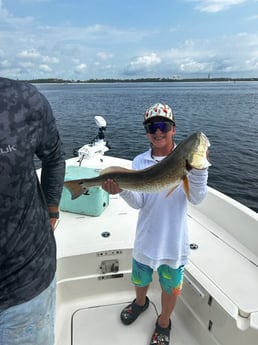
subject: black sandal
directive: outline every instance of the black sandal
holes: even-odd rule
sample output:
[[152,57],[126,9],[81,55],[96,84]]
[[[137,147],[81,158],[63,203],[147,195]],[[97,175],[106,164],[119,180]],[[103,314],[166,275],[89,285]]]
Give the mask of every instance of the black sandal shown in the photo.
[[133,302],[123,309],[120,315],[121,320],[123,324],[128,325],[129,325],[137,319],[137,317],[149,307],[149,299],[146,295],[146,300],[144,306],[140,306],[136,304],[136,299],[133,300]]
[[170,337],[171,324],[171,320],[169,320],[169,326],[166,328],[160,327],[157,319],[154,332],[151,339],[150,345],[169,345]]

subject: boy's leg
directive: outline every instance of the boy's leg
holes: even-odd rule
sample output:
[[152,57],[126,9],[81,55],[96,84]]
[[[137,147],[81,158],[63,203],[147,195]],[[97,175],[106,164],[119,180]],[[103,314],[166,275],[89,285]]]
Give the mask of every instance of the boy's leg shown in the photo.
[[164,290],[162,290],[161,299],[161,308],[162,306],[161,313],[158,319],[158,324],[163,328],[165,328],[169,326],[170,322],[170,318],[173,311],[175,307],[177,299],[177,296],[173,294],[171,295],[170,295]]
[[120,315],[121,320],[124,324],[128,325],[135,321],[141,313],[147,309],[149,305],[149,300],[147,296],[146,296],[150,282],[152,281],[152,277],[153,271],[149,266],[142,264],[133,259],[132,268],[132,273],[131,280],[135,287],[136,294],[136,298],[127,306],[123,309]]
[[143,287],[135,286],[136,296],[136,304],[140,306],[144,306],[146,302],[146,296],[149,286],[149,285]]
[[184,270],[184,266],[180,266],[178,269],[173,269],[167,265],[163,265],[158,268],[160,282],[162,289],[161,304],[162,308],[161,313],[158,320],[158,324],[162,327],[168,327],[170,321],[170,317],[175,307],[177,299],[181,292],[183,281]]
[[160,284],[162,289],[161,302],[162,309],[160,314],[156,322],[155,329],[151,339],[150,345],[168,345],[170,340],[171,321],[170,318],[176,304],[177,298],[180,295],[183,281],[184,267],[182,266],[176,269],[172,269],[172,268],[166,265],[161,265],[158,269]]

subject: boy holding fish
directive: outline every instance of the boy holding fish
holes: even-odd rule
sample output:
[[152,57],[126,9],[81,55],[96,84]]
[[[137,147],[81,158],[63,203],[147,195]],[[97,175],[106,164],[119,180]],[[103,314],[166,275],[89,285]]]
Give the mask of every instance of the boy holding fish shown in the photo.
[[[208,169],[209,163],[204,161],[201,166],[194,168],[187,159],[184,163],[187,174],[181,177],[182,182],[170,191],[161,191],[152,193],[122,189],[114,179],[109,178],[101,185],[105,190],[112,194],[120,193],[121,197],[132,207],[139,210],[132,262],[132,282],[135,286],[136,298],[126,307],[121,311],[121,320],[126,326],[137,320],[135,319],[148,308],[149,304],[147,293],[154,269],[158,271],[161,288],[161,312],[156,322],[154,331],[150,341],[150,345],[168,345],[170,340],[171,316],[182,288],[184,269],[189,253],[187,215],[187,199],[194,204],[200,203],[204,198],[207,192]],[[144,126],[151,145],[150,149],[134,158],[132,164],[133,170],[141,170],[152,166],[161,161],[175,150],[174,134],[176,134],[175,119],[172,108],[165,104],[156,103],[147,110],[144,116]],[[208,139],[203,135],[203,144],[201,149],[206,151],[209,144]],[[177,150],[177,156],[181,156],[181,151]]]

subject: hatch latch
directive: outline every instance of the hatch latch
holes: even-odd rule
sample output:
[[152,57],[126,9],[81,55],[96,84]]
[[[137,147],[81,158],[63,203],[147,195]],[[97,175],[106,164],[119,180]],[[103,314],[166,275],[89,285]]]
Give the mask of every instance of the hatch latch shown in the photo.
[[116,259],[113,259],[109,260],[105,260],[101,262],[101,264],[100,268],[102,272],[102,274],[111,273],[117,273],[119,269],[119,261]]

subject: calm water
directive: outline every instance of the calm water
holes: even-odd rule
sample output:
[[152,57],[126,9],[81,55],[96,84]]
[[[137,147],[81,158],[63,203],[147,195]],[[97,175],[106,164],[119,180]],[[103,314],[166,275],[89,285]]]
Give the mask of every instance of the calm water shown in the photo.
[[217,82],[200,83],[174,82],[172,83],[135,83],[95,84],[41,84],[37,86],[48,99],[53,109],[62,139],[67,159],[72,156],[73,148],[84,145],[94,138],[98,131],[94,119],[94,115],[102,115],[106,120],[108,125],[105,134],[111,148],[109,155],[132,159],[137,154],[147,149],[149,145],[144,133],[142,122],[145,109],[155,102],[164,102],[172,105],[175,114],[177,128],[176,141],[179,142],[188,135],[197,130],[203,131],[209,138],[211,143],[210,152],[210,158],[212,166],[209,170],[209,185],[230,196],[258,212],[258,82]]

